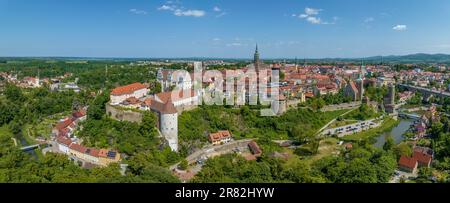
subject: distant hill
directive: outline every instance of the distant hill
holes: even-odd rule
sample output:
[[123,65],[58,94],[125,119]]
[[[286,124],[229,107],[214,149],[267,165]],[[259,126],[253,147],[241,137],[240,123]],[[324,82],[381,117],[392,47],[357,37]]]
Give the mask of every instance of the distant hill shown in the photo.
[[444,54],[431,54],[417,53],[419,54],[415,54],[400,56],[392,56],[394,55],[388,56],[376,56],[363,59],[365,60],[373,62],[374,62],[383,60],[384,62],[395,63],[444,63],[449,64],[450,62],[450,55]]
[[[414,64],[425,63],[432,63],[445,64],[450,65],[450,54],[434,54],[416,53],[418,54],[402,55],[378,56],[367,57],[363,58],[324,58],[306,59],[308,63],[331,63],[342,62],[359,63],[363,60],[365,63],[378,64],[382,61],[385,63],[404,63],[402,64],[410,63]],[[199,57],[177,58],[110,58],[80,57],[0,57],[0,63],[4,63],[8,61],[41,60],[52,60],[75,61],[79,60],[94,61],[128,61],[151,60],[189,60],[187,61],[198,60],[202,61],[205,60],[223,60],[229,62],[234,62],[247,61],[249,62],[253,59],[247,58],[217,58]],[[292,63],[295,62],[295,59],[279,58],[267,58],[263,60],[270,62],[275,61],[283,62],[284,61]],[[303,59],[298,61],[302,63]]]

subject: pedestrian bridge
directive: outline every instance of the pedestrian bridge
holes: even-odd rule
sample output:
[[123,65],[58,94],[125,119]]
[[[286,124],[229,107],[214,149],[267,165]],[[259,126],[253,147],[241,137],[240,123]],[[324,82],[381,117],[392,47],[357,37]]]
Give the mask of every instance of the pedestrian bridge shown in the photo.
[[422,117],[421,116],[416,114],[410,114],[401,112],[397,114],[399,115],[398,116],[403,118],[407,118],[411,119],[418,120]]
[[46,143],[40,143],[36,144],[27,146],[24,146],[20,148],[21,150],[26,152],[29,151],[40,148],[41,146],[45,146],[44,147],[48,144]]
[[36,144],[34,145],[26,146],[19,148],[23,151],[30,151],[38,148],[41,146],[38,144]]

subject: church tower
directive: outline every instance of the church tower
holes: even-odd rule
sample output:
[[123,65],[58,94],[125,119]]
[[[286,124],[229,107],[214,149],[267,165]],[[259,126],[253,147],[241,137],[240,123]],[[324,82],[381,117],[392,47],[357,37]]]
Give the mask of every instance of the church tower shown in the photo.
[[357,80],[358,88],[359,96],[358,94],[358,98],[361,102],[363,100],[364,94],[364,78],[363,71],[364,63],[362,60],[361,65],[359,69],[359,76]]
[[254,55],[254,62],[255,70],[258,74],[259,71],[260,57],[260,55],[258,50],[258,46],[256,43],[256,49]]

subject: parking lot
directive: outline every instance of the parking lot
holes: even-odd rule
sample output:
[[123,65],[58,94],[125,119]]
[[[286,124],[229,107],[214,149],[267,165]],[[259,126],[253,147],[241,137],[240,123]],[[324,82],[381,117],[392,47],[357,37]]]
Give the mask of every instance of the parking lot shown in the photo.
[[325,130],[322,134],[323,135],[328,136],[332,135],[336,135],[339,137],[343,137],[347,135],[349,135],[360,132],[377,127],[382,123],[382,121],[376,122],[375,123],[375,119],[371,119],[371,120],[362,121],[360,122],[348,125],[330,129]]

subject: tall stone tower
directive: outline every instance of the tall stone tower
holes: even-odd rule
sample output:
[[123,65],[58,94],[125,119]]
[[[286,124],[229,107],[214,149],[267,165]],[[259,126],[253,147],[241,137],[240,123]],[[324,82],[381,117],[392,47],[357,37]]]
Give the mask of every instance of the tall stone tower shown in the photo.
[[395,85],[393,84],[391,84],[389,92],[389,104],[394,105],[395,105],[395,93],[396,95],[395,90],[396,92],[395,88]]
[[260,55],[258,50],[258,46],[256,43],[256,49],[254,55],[254,61],[253,61],[255,68],[255,70],[258,74],[259,70],[260,60]]
[[358,90],[358,100],[361,101],[363,100],[364,94],[364,76],[363,71],[364,63],[362,62],[360,67],[359,70],[359,76],[357,80]]
[[160,113],[160,128],[161,132],[167,141],[172,151],[178,151],[178,113],[172,102],[170,98],[169,99],[166,104],[165,103],[161,112]]
[[395,84],[391,84],[389,87],[389,92],[384,102],[385,110],[388,113],[392,113],[390,114],[396,113],[395,96]]

